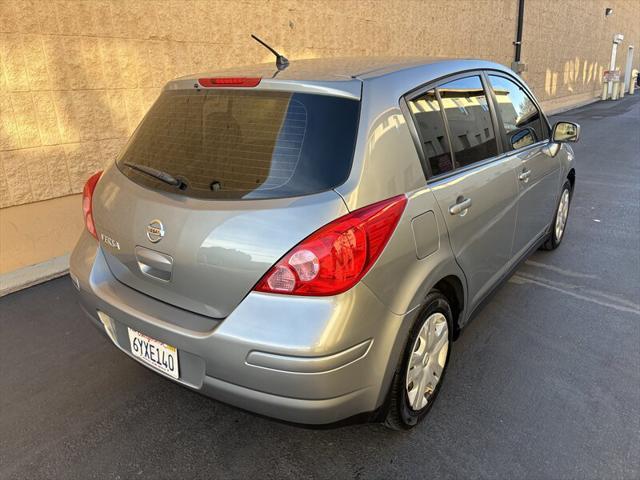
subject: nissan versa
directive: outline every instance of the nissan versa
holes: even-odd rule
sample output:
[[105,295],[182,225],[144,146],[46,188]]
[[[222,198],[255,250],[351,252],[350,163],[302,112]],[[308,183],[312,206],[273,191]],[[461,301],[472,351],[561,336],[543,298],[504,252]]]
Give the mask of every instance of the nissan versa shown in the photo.
[[219,400],[258,413],[301,424],[330,424],[356,420],[381,421],[398,430],[412,427],[426,415],[441,388],[454,340],[484,299],[532,250],[556,248],[563,239],[575,178],[574,154],[568,144],[579,139],[579,125],[561,121],[551,128],[536,99],[518,75],[496,63],[471,60],[377,59],[294,60],[288,65],[264,65],[180,78],[168,83],[113,165],[89,178],[83,194],[85,229],[71,257],[71,276],[88,317],[126,354],[170,379]]

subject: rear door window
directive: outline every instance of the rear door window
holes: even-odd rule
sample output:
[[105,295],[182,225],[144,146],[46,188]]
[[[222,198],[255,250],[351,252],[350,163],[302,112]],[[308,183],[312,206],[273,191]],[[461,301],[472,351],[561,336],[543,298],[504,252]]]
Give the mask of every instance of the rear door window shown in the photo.
[[432,175],[439,175],[453,170],[453,162],[440,105],[434,90],[429,91],[407,102],[414,119],[421,142],[424,154],[430,165]]
[[547,138],[549,136],[544,134],[544,124],[539,111],[535,104],[523,89],[514,82],[502,76],[488,75],[496,101],[496,105],[505,134],[505,150],[513,150],[525,147]]
[[[350,173],[358,124],[359,102],[351,99],[302,93],[253,90],[194,90],[165,90],[143,120],[117,163],[121,171],[137,183],[150,188],[198,198],[242,199],[277,198],[311,194],[332,189],[345,182]],[[127,165],[148,167],[168,174],[182,182],[183,189],[170,185]]]
[[440,96],[449,130],[456,168],[461,168],[497,155],[498,151],[497,141],[492,121],[486,94],[479,76],[472,76],[445,83],[437,88]]

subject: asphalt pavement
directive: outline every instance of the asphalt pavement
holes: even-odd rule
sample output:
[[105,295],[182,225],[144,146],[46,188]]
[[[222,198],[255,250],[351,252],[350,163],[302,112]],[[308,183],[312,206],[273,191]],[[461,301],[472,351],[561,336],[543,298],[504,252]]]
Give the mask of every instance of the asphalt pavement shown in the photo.
[[77,305],[74,290],[68,276],[0,298],[0,479],[256,478],[360,478],[400,479],[407,478],[640,478],[640,93],[617,102],[601,102],[560,115],[582,124],[582,140],[576,145],[577,183],[564,244],[555,252],[536,252],[498,291],[453,346],[450,368],[440,396],[424,424],[406,433],[391,432],[377,425],[359,425],[330,430],[307,430],[256,416],[204,397],[163,378],[123,355],[90,325]]

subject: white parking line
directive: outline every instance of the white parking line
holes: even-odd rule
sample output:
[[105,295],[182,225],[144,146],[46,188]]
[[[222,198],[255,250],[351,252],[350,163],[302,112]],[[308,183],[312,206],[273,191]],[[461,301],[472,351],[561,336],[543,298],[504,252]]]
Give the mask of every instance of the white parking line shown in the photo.
[[580,278],[597,278],[597,275],[580,273],[567,270],[551,265],[546,264],[530,260],[526,260],[525,263],[527,265],[541,268],[549,270],[566,276]]
[[[619,311],[633,313],[640,316],[640,307],[634,303],[611,295],[606,293],[584,288],[579,286],[563,284],[559,282],[555,282],[542,278],[527,275],[520,272],[511,277],[509,282],[517,284],[533,284],[557,291],[566,295],[606,307],[614,309]],[[578,288],[583,290],[591,296],[583,295],[566,288]],[[598,296],[608,300],[603,300],[593,297]]]

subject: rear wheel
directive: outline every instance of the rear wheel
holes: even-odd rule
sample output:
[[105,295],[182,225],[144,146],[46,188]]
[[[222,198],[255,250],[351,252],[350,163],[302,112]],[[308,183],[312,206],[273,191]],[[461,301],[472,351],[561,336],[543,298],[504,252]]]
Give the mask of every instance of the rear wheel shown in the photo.
[[546,240],[542,246],[542,249],[547,250],[554,250],[559,246],[563,239],[566,228],[570,204],[572,195],[572,191],[570,182],[566,181],[563,187],[556,212],[550,231]]
[[434,291],[427,297],[424,310],[416,322],[407,342],[403,357],[394,377],[390,393],[391,397],[385,425],[391,429],[400,430],[409,429],[418,424],[426,415],[437,397],[447,368],[452,340],[452,315],[448,300],[439,291]]

